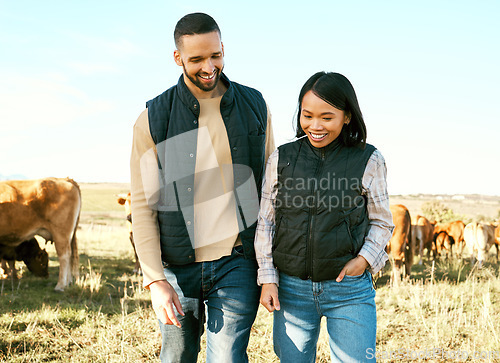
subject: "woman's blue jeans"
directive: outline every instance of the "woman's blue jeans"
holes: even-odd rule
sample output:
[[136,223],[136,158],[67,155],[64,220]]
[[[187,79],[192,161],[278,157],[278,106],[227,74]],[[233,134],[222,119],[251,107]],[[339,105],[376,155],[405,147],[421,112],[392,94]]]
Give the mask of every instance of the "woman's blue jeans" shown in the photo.
[[332,362],[368,362],[373,355],[368,353],[375,351],[376,333],[376,319],[375,292],[373,288],[371,274],[366,271],[361,276],[347,276],[339,283],[334,280],[314,282],[280,273],[279,296],[281,310],[274,312],[274,350],[282,363],[288,363],[315,362],[317,341],[319,336],[321,317],[326,316]]
[[160,356],[161,362],[170,362],[195,363],[200,349],[200,338],[204,332],[205,312],[207,316],[207,350],[206,362],[224,363],[229,362],[249,362],[246,351],[251,327],[255,319],[258,307],[260,294],[260,288],[257,284],[257,264],[255,260],[250,260],[243,257],[242,246],[233,248],[232,254],[215,261],[196,263],[183,266],[166,266],[164,272],[168,282],[173,286],[179,297],[185,316],[176,315],[181,323],[181,328],[160,323],[160,328],[162,336],[162,346]]

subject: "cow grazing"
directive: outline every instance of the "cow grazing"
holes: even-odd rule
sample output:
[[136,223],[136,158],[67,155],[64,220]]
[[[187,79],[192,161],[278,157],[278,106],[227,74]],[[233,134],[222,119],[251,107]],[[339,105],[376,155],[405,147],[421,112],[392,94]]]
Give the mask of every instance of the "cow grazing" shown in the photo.
[[443,231],[447,233],[451,237],[452,237],[455,243],[454,249],[458,259],[462,257],[463,250],[465,246],[464,237],[464,232],[465,224],[461,221],[455,221],[448,223],[439,223],[435,225],[434,230],[434,241],[438,233]]
[[0,242],[5,246],[15,247],[37,235],[54,242],[60,265],[58,282],[54,290],[62,291],[72,282],[72,275],[77,278],[79,273],[78,266],[79,260],[76,237],[76,231],[79,219],[81,206],[81,196],[80,189],[77,183],[70,179],[46,178],[47,179],[34,180],[0,181]]
[[118,199],[117,200],[119,204],[124,206],[127,217],[127,223],[129,231],[129,238],[131,242],[132,246],[134,250],[135,260],[135,264],[133,272],[136,274],[142,274],[139,260],[136,251],[133,237],[132,226],[131,202],[131,193],[126,194],[122,194],[118,195]]
[[447,259],[452,257],[452,249],[455,242],[454,241],[453,237],[449,235],[446,232],[442,231],[436,235],[434,240],[436,255],[438,257],[445,255]]
[[401,279],[401,269],[404,262],[405,268],[405,274],[410,277],[413,260],[413,252],[414,248],[411,245],[412,238],[411,219],[408,209],[402,205],[391,205],[390,209],[393,218],[393,222],[395,226],[393,234],[387,246],[387,252],[390,256],[393,265],[391,279],[394,285],[398,286]]
[[29,271],[33,273],[35,276],[42,277],[48,277],[48,253],[40,248],[38,242],[34,237],[28,241],[26,241],[15,247],[0,245],[0,257],[2,260],[2,267],[6,273],[11,275],[15,279],[17,279],[17,272],[15,266],[15,261],[24,261]]
[[419,264],[422,264],[423,253],[424,249],[427,249],[427,255],[428,259],[432,250],[434,252],[433,246],[434,226],[428,219],[423,216],[417,215],[412,222],[411,230],[412,241],[412,245],[416,249],[413,254],[418,254],[419,258]]
[[478,265],[481,267],[487,256],[488,252],[494,244],[495,245],[497,254],[497,263],[499,260],[499,250],[500,246],[496,243],[495,234],[495,227],[489,224],[473,222],[467,225],[464,230],[464,236],[466,245],[471,255],[471,263],[475,263],[476,252],[477,254]]

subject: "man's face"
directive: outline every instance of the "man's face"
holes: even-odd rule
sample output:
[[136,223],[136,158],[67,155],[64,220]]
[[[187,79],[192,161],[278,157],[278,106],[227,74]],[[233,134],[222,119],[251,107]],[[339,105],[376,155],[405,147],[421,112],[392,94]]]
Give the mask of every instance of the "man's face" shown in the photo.
[[195,97],[202,98],[209,97],[212,91],[217,87],[220,76],[224,66],[223,57],[223,46],[218,31],[204,34],[188,35],[182,36],[180,39],[179,49],[174,52],[174,60],[178,65],[183,67],[184,79],[186,84]]

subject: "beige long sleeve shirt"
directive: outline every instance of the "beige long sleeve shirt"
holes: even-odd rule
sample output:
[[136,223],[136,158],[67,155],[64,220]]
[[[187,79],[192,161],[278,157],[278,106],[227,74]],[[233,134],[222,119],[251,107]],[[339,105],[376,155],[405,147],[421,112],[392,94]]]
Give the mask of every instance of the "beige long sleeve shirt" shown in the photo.
[[[239,243],[236,205],[232,191],[234,187],[233,180],[231,153],[226,129],[220,113],[220,102],[222,97],[206,99],[199,99],[200,109],[198,125],[194,193],[194,245],[196,262],[213,261],[230,254],[233,247]],[[133,143],[130,163],[131,173],[132,218],[135,247],[140,261],[144,279],[143,283],[146,288],[153,282],[165,279],[161,257],[159,230],[156,210],[150,207],[158,197],[159,185],[157,158],[157,150],[149,129],[148,109],[141,113],[134,126],[133,135]],[[270,112],[268,109],[265,152],[266,161],[275,148]],[[219,173],[202,173],[203,171],[217,169],[221,169]],[[217,196],[216,203],[208,196]],[[204,203],[210,199],[212,203]],[[204,174],[203,178],[197,176]]]

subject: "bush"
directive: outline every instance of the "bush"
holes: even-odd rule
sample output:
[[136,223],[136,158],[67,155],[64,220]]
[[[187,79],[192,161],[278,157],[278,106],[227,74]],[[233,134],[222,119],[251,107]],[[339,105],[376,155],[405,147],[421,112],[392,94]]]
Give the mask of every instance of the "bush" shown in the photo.
[[435,221],[439,223],[446,223],[458,220],[461,220],[467,223],[467,218],[463,215],[459,215],[454,213],[452,209],[449,208],[440,202],[438,201],[428,202],[423,204],[421,208],[424,216],[431,221]]

